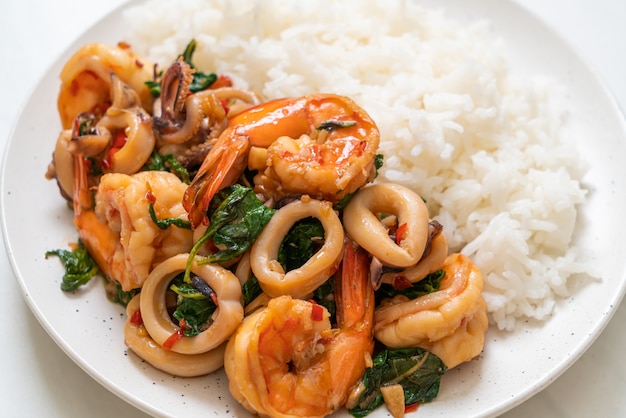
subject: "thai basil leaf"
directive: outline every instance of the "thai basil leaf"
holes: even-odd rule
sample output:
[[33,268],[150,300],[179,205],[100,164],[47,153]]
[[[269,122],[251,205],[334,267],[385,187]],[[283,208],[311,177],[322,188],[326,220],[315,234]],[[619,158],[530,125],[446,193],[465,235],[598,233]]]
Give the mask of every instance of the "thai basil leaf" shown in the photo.
[[412,286],[405,289],[396,289],[390,284],[383,283],[377,291],[377,296],[391,298],[397,295],[404,295],[410,299],[414,299],[439,290],[442,280],[445,276],[445,270],[437,270],[418,282],[412,284]]
[[[107,295],[110,301],[114,303],[118,303],[125,307],[127,306],[131,299],[141,291],[140,287],[129,291],[124,291],[119,283],[107,281],[110,286],[107,286],[107,291]],[[111,287],[115,287],[110,292],[108,289]]]
[[348,411],[355,417],[365,417],[384,402],[379,388],[389,385],[399,384],[403,387],[405,399],[405,405],[428,402],[434,399],[438,395],[441,377],[448,369],[440,358],[426,350],[418,347],[413,348],[389,349],[383,351],[373,358],[373,367],[367,369],[360,383],[363,389],[356,405]]
[[375,174],[374,178],[377,178],[379,173],[379,170],[383,167],[384,163],[384,155],[382,154],[376,154],[374,163],[375,165]]
[[154,98],[158,98],[160,96],[161,92],[161,83],[158,81],[149,80],[144,82],[144,83],[148,88],[149,91]]
[[262,294],[262,290],[259,283],[257,278],[253,274],[242,286],[243,303],[244,307],[253,301]]
[[231,260],[244,253],[253,243],[263,228],[269,221],[276,210],[267,207],[259,200],[251,189],[241,185],[236,184],[220,190],[214,197],[208,209],[210,224],[204,234],[194,245],[190,253],[190,260],[195,256],[202,245],[210,240],[220,249],[212,255],[202,258],[198,262],[202,264],[221,262]]
[[98,274],[99,270],[98,266],[92,258],[80,239],[79,239],[76,248],[70,251],[61,249],[48,251],[45,254],[46,259],[51,256],[58,256],[61,260],[65,269],[65,273],[62,278],[61,289],[64,291],[73,291],[90,281],[92,277]]
[[180,180],[186,184],[190,184],[190,176],[188,172],[176,158],[173,154],[160,155],[157,151],[153,151],[151,156],[142,169],[144,171],[169,171],[176,175]]
[[340,200],[333,205],[333,209],[339,211],[344,209],[348,204],[356,192],[345,195],[341,200]]
[[316,128],[317,131],[325,130],[329,132],[337,129],[351,127],[356,125],[356,121],[341,121],[330,120],[323,122],[318,126]]
[[193,74],[193,80],[190,86],[190,91],[195,93],[196,92],[203,90],[207,88],[216,81],[218,77],[215,73],[210,73],[208,74],[198,71],[192,62],[192,59],[197,43],[193,38],[185,48],[184,52],[180,55],[183,59],[191,68],[196,70]]
[[312,298],[318,304],[325,307],[328,311],[330,315],[329,319],[332,325],[336,323],[336,303],[334,297],[334,280],[332,277],[319,287],[314,290]]
[[191,229],[190,222],[180,218],[174,217],[161,219],[157,218],[153,203],[151,201],[149,204],[149,214],[152,220],[156,225],[159,229],[164,230],[168,228],[169,226],[174,225],[182,229]]
[[309,217],[296,222],[289,231],[283,240],[279,249],[277,261],[282,265],[286,272],[299,268],[317,252],[323,244],[324,240],[324,229],[320,221],[314,217]]
[[184,319],[186,326],[183,330],[183,334],[187,337],[192,337],[197,335],[209,326],[213,314],[217,307],[211,299],[207,297],[191,284],[184,281],[183,274],[179,274],[174,278],[170,284],[170,289],[177,294],[177,306],[172,316],[180,322]]

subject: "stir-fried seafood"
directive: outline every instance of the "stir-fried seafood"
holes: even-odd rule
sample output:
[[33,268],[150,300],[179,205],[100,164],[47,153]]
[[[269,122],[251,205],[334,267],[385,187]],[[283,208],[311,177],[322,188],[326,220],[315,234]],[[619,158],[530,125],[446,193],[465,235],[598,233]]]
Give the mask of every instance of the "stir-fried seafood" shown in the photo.
[[240,328],[228,343],[225,358],[225,367],[232,395],[251,411],[262,416],[283,417],[320,417],[328,415],[344,405],[352,388],[370,363],[373,346],[371,334],[374,303],[374,294],[368,275],[368,254],[348,242],[345,247],[341,273],[337,275],[336,289],[338,329],[331,329],[328,311],[320,305],[286,296],[281,296],[270,300],[268,307],[257,311],[245,319]]
[[[144,82],[158,83],[158,71],[123,44],[113,47],[93,43],[79,50],[64,66],[58,104],[63,126],[46,177],[57,180],[62,196],[73,201],[74,221],[82,242],[105,276],[123,292],[140,292],[129,301],[124,335],[126,346],[154,367],[177,376],[200,376],[225,366],[232,395],[250,411],[264,417],[323,417],[343,407],[360,407],[365,370],[373,366],[374,338],[389,350],[394,348],[427,349],[441,373],[481,353],[488,324],[480,270],[463,254],[449,254],[443,226],[431,219],[422,197],[399,184],[373,183],[378,162],[379,130],[367,113],[349,98],[328,93],[262,102],[256,94],[233,87],[229,78],[207,77],[223,81],[197,88],[196,72],[185,53],[168,68],[159,82],[160,96],[154,104]],[[232,246],[234,256],[211,258]],[[152,163],[169,156],[175,159],[166,166]],[[228,194],[238,188],[244,191],[231,201]],[[401,415],[404,397],[392,407]],[[391,387],[378,388],[388,396]]]
[[[367,113],[347,97],[328,94],[320,94],[294,99],[279,99],[251,108],[232,118],[227,129],[222,133],[204,161],[184,197],[184,204],[194,227],[206,222],[206,211],[211,200],[218,190],[237,181],[248,164],[248,155],[255,156],[256,162],[252,161],[252,168],[259,170],[255,190],[269,198],[278,199],[285,196],[306,194],[313,198],[337,202],[372,180],[375,173],[375,157],[379,142],[378,129]],[[250,155],[252,146],[256,150]]]

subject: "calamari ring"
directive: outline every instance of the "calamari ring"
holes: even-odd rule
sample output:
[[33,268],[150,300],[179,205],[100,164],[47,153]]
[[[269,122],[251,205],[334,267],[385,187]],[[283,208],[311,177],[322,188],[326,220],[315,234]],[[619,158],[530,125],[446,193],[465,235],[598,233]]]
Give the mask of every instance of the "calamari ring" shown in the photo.
[[[288,204],[277,211],[263,230],[251,248],[251,268],[264,292],[271,297],[277,297],[283,295],[289,295],[295,298],[301,298],[305,297],[322,284],[335,272],[343,252],[344,234],[341,221],[333,209],[331,202],[312,199],[303,199]],[[283,238],[296,222],[307,217],[315,217],[321,222],[324,229],[324,245],[301,267],[285,273],[276,258]]]
[[409,300],[404,296],[397,296],[392,299],[383,300],[380,305],[375,311],[374,334],[377,339],[389,347],[397,347],[419,346],[439,340],[452,334],[461,326],[474,316],[477,311],[481,306],[478,302],[482,297],[483,279],[480,271],[467,256],[459,253],[448,255],[442,268],[446,274],[441,283],[440,290],[415,299]]
[[[125,83],[115,74],[111,72],[111,95],[113,102],[104,115],[97,123],[93,134],[81,135],[80,130],[81,120],[86,114],[78,115],[73,124],[72,139],[67,148],[71,154],[87,157],[95,157],[103,154],[109,148],[110,158],[110,171],[125,174],[133,174],[139,171],[152,154],[156,141],[152,127],[152,118],[141,106],[141,100],[137,92]],[[124,144],[117,148],[111,148],[114,136],[121,131],[126,139]],[[55,160],[55,165],[59,163]]]
[[[428,210],[424,202],[419,195],[407,188],[394,183],[379,183],[363,188],[354,195],[344,210],[344,226],[348,234],[361,246],[387,266],[400,267],[408,267],[417,264],[424,253],[429,235],[429,221]],[[391,239],[387,231],[378,218],[377,213],[395,214],[398,218],[398,225],[406,225],[406,229],[401,240],[398,244]]]
[[448,243],[444,233],[440,233],[432,239],[430,246],[423,258],[415,265],[407,268],[399,272],[392,272],[384,273],[381,277],[381,282],[389,284],[393,284],[396,277],[400,276],[412,283],[418,282],[430,274],[440,269],[444,262],[448,254]]
[[192,377],[206,375],[218,369],[223,366],[226,343],[225,342],[214,349],[204,353],[191,355],[178,353],[164,349],[155,342],[147,332],[142,324],[136,323],[132,319],[136,312],[140,310],[140,293],[128,303],[126,310],[127,318],[124,329],[125,344],[139,357],[158,369],[174,376],[187,377]]
[[[237,278],[232,272],[218,265],[207,264],[198,265],[194,259],[191,266],[191,272],[198,276],[210,286],[216,294],[218,307],[212,318],[213,322],[206,330],[193,337],[185,337],[176,342],[170,349],[175,352],[185,354],[197,354],[207,352],[214,349],[229,338],[243,320],[243,308],[241,304],[241,287]],[[178,254],[159,264],[149,275],[142,287],[141,312],[144,324],[151,337],[161,346],[174,334],[180,329],[171,319],[166,307],[165,294],[171,280],[178,274],[185,271],[188,254]]]
[[124,83],[120,78],[112,73],[111,78],[113,103],[99,124],[101,124],[110,130],[115,129],[124,129],[127,139],[125,144],[112,155],[111,167],[112,171],[127,174],[132,174],[140,170],[152,154],[156,141],[152,127],[152,118],[141,106],[141,100],[137,92]]
[[62,125],[66,129],[70,128],[73,120],[80,113],[90,111],[97,107],[106,106],[110,101],[110,73],[114,73],[139,94],[143,108],[150,112],[152,108],[153,97],[145,81],[153,79],[153,64],[136,54],[128,45],[120,44],[113,46],[100,43],[92,43],[83,46],[66,62],[60,74],[61,86],[57,102]]

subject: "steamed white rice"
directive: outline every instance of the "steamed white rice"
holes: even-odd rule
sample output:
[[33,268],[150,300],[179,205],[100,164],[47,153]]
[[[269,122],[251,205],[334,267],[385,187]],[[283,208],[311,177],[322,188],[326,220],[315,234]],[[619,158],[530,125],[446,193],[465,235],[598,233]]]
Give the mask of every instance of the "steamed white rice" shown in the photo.
[[442,223],[452,251],[463,251],[482,269],[485,280],[484,294],[492,323],[501,329],[512,330],[520,319],[546,320],[553,311],[557,300],[570,294],[568,279],[587,270],[572,242],[577,218],[577,206],[585,202],[585,191],[579,182],[584,168],[574,146],[562,137],[563,91],[548,79],[521,77],[508,65],[503,42],[494,37],[487,21],[465,25],[448,18],[443,12],[425,9],[409,1],[311,0],[303,1],[152,0],[128,10],[125,16],[132,32],[128,40],[139,53],[167,67],[193,37],[199,42],[193,62],[202,70],[231,76],[237,86],[254,90],[266,99],[329,92],[350,96],[372,115],[382,133],[381,149],[386,161],[379,180],[408,185],[426,199],[432,216]]

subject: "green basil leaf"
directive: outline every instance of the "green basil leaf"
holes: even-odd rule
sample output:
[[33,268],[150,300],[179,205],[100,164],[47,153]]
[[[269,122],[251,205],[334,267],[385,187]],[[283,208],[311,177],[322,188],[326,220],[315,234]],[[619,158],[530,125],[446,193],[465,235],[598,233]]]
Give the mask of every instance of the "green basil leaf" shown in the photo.
[[199,334],[211,324],[211,318],[217,307],[213,301],[204,295],[192,285],[184,281],[183,274],[179,274],[174,278],[170,284],[170,289],[177,294],[177,308],[171,315],[179,322],[184,319],[186,326],[182,333],[187,337],[192,337]]
[[157,151],[153,151],[152,155],[142,168],[143,171],[168,171],[174,173],[180,180],[186,184],[190,184],[190,176],[188,172],[176,158],[173,154],[160,155]]
[[415,299],[424,295],[438,291],[440,288],[441,282],[445,276],[445,270],[437,270],[418,282],[412,284],[412,286],[405,289],[395,289],[392,284],[383,283],[377,291],[377,297],[383,297],[392,298],[397,295],[403,295],[411,299]]
[[242,286],[242,292],[244,303],[244,307],[249,304],[262,294],[262,290],[259,283],[257,278],[253,274]]
[[436,398],[439,391],[441,377],[448,369],[440,358],[426,350],[418,347],[391,349],[384,350],[373,358],[373,367],[367,369],[359,384],[361,385],[363,390],[355,406],[348,411],[357,418],[364,417],[370,413],[384,402],[381,393],[380,388],[388,385],[399,384],[403,387],[405,399],[405,405],[428,402]]
[[208,74],[198,71],[192,62],[192,58],[196,48],[197,42],[193,38],[187,45],[184,51],[180,56],[191,68],[196,70],[193,74],[193,80],[190,85],[190,91],[195,93],[196,92],[206,89],[216,81],[218,77],[215,73],[210,73]]
[[241,185],[235,184],[219,191],[212,200],[208,210],[210,223],[204,234],[194,245],[190,253],[190,261],[196,255],[199,249],[203,244],[212,240],[214,245],[220,249],[212,255],[200,258],[198,262],[202,264],[221,262],[232,260],[245,252],[252,244],[276,211],[267,207],[258,199],[252,189]]
[[180,218],[174,217],[170,218],[158,219],[152,201],[149,204],[149,214],[152,220],[157,226],[159,229],[164,230],[168,228],[169,226],[174,225],[182,229],[191,229],[190,222]]
[[73,291],[90,281],[92,277],[98,274],[99,270],[98,266],[92,258],[80,239],[79,238],[77,246],[73,251],[58,249],[45,252],[46,259],[51,256],[58,256],[61,260],[65,269],[65,273],[62,278],[61,289],[64,291]]
[[309,217],[296,222],[291,228],[283,240],[279,249],[277,261],[282,265],[286,272],[299,268],[317,252],[322,246],[324,242],[324,229],[320,221],[314,217]]

